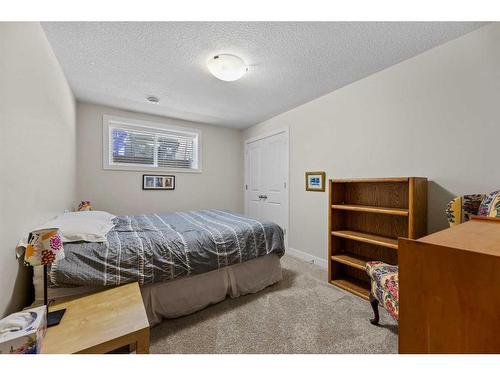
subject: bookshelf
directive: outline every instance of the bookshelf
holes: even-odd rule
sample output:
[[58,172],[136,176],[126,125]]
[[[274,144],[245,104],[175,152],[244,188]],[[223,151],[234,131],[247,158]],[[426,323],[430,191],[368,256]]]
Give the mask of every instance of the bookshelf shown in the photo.
[[328,206],[329,220],[328,263],[328,282],[363,298],[368,299],[370,291],[369,279],[365,272],[366,261],[379,260],[391,264],[397,264],[398,237],[416,239],[426,234],[427,199],[427,179],[420,177],[398,177],[396,178],[343,179],[329,179],[329,201]]

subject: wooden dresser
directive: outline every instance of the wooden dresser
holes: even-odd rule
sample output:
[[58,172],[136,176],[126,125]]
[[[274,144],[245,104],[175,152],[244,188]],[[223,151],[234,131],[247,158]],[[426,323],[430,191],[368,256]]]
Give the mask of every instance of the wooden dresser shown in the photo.
[[399,353],[500,353],[500,219],[476,218],[465,223],[416,240],[399,239]]

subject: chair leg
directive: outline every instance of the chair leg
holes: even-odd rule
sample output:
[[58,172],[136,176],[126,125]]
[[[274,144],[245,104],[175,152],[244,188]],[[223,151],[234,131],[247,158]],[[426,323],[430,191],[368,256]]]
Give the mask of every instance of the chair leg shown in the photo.
[[377,299],[370,293],[369,298],[370,303],[372,307],[374,314],[374,318],[372,319],[370,319],[371,324],[376,325],[380,324],[379,323],[379,312],[378,307],[379,303]]

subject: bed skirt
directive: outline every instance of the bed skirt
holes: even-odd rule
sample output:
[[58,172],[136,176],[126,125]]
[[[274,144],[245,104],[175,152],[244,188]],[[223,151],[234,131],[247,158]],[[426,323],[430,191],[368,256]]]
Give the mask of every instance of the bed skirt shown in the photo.
[[[141,286],[141,291],[148,318],[151,326],[158,324],[162,319],[175,318],[190,314],[223,300],[228,296],[234,298],[247,294],[255,293],[283,279],[279,255],[271,254],[266,256],[259,257],[240,264],[237,264],[202,274],[185,277],[162,283],[158,283]],[[104,288],[86,287],[78,287],[74,288],[49,288],[49,299],[53,300],[97,291]],[[43,283],[40,288],[41,277],[35,271],[34,278],[35,291],[37,298],[43,298]]]

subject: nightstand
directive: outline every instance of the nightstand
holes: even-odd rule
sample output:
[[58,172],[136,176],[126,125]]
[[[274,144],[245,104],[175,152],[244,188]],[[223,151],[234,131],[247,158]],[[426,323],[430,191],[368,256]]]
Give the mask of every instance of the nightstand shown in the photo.
[[58,301],[51,305],[49,310],[56,310],[65,308],[66,312],[59,325],[48,328],[47,332],[42,344],[42,354],[55,354],[86,353],[90,354],[105,353],[126,346],[140,354],[149,354],[149,346],[150,328],[138,283],[133,283],[109,289],[96,293],[73,298],[69,298]]

